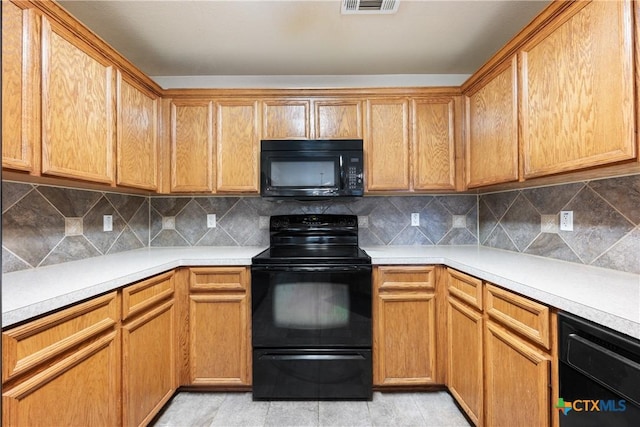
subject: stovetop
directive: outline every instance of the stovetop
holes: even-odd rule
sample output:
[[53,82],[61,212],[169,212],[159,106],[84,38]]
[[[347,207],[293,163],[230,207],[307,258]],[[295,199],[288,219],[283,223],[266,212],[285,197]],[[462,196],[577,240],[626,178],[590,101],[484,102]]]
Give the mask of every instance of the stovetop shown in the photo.
[[270,247],[252,259],[252,264],[281,264],[285,263],[298,264],[371,264],[371,259],[363,250],[358,247],[358,227],[357,216],[353,215],[310,214],[306,215],[279,215],[270,217]]
[[297,264],[371,264],[371,259],[363,250],[356,246],[351,245],[345,246],[337,246],[331,245],[319,246],[316,245],[312,246],[303,246],[273,247],[269,248],[252,258],[252,264],[280,264],[284,263]]

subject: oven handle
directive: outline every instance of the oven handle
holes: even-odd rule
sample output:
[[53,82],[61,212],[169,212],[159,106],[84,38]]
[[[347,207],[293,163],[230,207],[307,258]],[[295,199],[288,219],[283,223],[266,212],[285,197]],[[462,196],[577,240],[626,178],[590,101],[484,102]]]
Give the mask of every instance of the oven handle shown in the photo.
[[370,272],[372,269],[371,265],[336,265],[310,266],[288,265],[252,265],[252,271],[263,271],[286,272]]
[[257,358],[260,360],[272,360],[276,361],[281,360],[366,360],[365,356],[359,353],[322,354],[289,353],[288,353],[264,353]]

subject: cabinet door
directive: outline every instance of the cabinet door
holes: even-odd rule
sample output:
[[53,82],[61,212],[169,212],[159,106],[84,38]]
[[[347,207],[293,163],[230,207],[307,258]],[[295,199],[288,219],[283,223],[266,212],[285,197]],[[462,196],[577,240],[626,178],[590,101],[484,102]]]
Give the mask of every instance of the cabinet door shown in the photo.
[[548,426],[552,409],[550,398],[550,356],[542,352],[488,320],[485,327],[485,385],[486,389],[485,402],[485,425],[494,426]]
[[595,1],[577,3],[559,25],[550,25],[527,44],[521,53],[521,101],[522,127],[521,131],[525,178],[567,171],[630,159],[636,157],[633,49],[633,29],[632,3],[628,1]]
[[518,180],[518,145],[516,71],[516,56],[511,61],[507,61],[488,82],[466,94],[466,113],[467,126],[465,152],[468,187],[475,187]]
[[6,426],[23,426],[120,425],[120,372],[121,368],[120,337],[118,326],[120,301],[116,292],[108,294],[3,332],[3,364],[2,424]]
[[39,48],[38,31],[39,27],[35,12],[30,9],[24,9],[9,1],[2,1],[2,163],[4,168],[24,171],[37,172],[34,157],[39,146],[39,116],[40,106],[38,97],[39,79],[38,71],[39,62],[38,58]]
[[130,82],[118,71],[117,90],[118,109],[117,132],[117,184],[120,185],[151,190],[157,190],[158,138],[158,97]]
[[259,129],[260,120],[258,102],[253,100],[217,101],[217,125],[216,130],[217,152],[217,192],[234,192],[259,193],[259,180],[258,171],[260,134]]
[[50,175],[107,183],[113,183],[114,169],[113,159],[115,140],[115,87],[113,66],[106,59],[56,24],[43,17],[42,22],[42,173]]
[[192,268],[190,276],[190,309],[189,313],[190,339],[190,380],[192,385],[242,386],[251,385],[251,352],[250,311],[249,298],[246,291],[248,287],[248,270],[244,267],[219,267],[217,268]]
[[414,156],[413,165],[413,186],[415,190],[426,190],[455,189],[455,143],[454,120],[454,99],[412,99],[412,143]]
[[467,414],[476,425],[483,425],[483,328],[482,313],[470,307],[453,297],[449,297],[447,316],[448,341],[447,352],[448,367],[447,374],[449,390]]
[[171,397],[176,389],[175,359],[177,351],[175,329],[175,319],[174,300],[170,299],[156,307],[148,310],[123,325],[122,330],[122,343],[123,416],[122,421],[125,426],[147,425]]
[[310,139],[310,102],[303,100],[273,100],[273,101],[263,101],[263,135],[264,139]]
[[315,138],[320,139],[362,139],[362,102],[358,100],[319,100],[314,102],[315,110]]
[[373,343],[374,385],[419,385],[435,383],[435,357],[436,353],[435,342],[435,294],[433,269],[428,267],[401,266],[403,267],[379,267],[375,270]]
[[208,100],[202,101],[171,101],[171,192],[213,192],[213,169],[214,165],[213,158],[213,102]]
[[409,171],[409,101],[403,97],[399,99],[375,99],[367,100],[367,131],[365,145],[365,161],[367,166],[366,175],[366,186],[368,191],[395,190],[409,190],[410,186]]

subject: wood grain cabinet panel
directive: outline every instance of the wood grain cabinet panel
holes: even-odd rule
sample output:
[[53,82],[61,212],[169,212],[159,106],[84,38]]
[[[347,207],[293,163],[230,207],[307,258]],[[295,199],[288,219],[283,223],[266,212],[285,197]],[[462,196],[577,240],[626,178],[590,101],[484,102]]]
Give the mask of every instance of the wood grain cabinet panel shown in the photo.
[[392,99],[369,99],[366,103],[367,108],[366,123],[365,151],[366,173],[366,191],[410,190],[410,175],[409,154],[410,150],[409,131],[409,100],[405,98],[394,98]]
[[154,94],[139,87],[125,78],[118,71],[117,76],[117,148],[116,152],[117,166],[116,174],[118,185],[151,190],[156,190],[158,181],[158,110],[159,98]]
[[122,361],[123,399],[123,411],[122,424],[126,426],[134,426],[147,425],[172,396],[177,387],[176,380],[176,356],[177,352],[175,328],[175,314],[174,299],[169,299],[145,311],[122,325],[123,357]]
[[39,50],[40,46],[39,35],[39,22],[34,11],[30,9],[25,9],[10,1],[2,1],[2,159],[3,168],[39,173],[39,164],[36,164],[39,159],[39,113],[40,109],[39,96]]
[[454,113],[454,102],[453,98],[443,99],[433,98],[435,99],[411,99],[411,109],[413,160],[413,190],[454,190],[456,185],[455,164],[456,157],[455,148]]
[[491,321],[487,321],[485,325],[485,385],[486,389],[485,402],[485,425],[492,426],[522,426],[527,425],[544,427],[549,425],[552,411],[550,381],[551,357],[532,346]]
[[483,321],[482,312],[475,309],[462,302],[454,297],[450,296],[448,301],[447,324],[447,332],[449,339],[447,349],[447,378],[449,390],[466,413],[476,425],[483,425],[483,419]]
[[253,100],[236,100],[232,101],[216,101],[217,107],[216,142],[217,146],[217,179],[216,192],[251,193],[258,193],[259,187],[258,162],[259,164],[260,118],[259,102]]
[[374,385],[383,386],[415,385],[435,384],[436,368],[435,286],[432,267],[400,266],[379,266],[374,269],[374,308],[373,345]]
[[577,2],[564,16],[538,33],[521,51],[521,135],[525,178],[563,172],[635,158],[637,144],[635,134],[633,27],[632,2],[626,1],[610,1]]
[[214,160],[213,143],[214,131],[213,114],[214,106],[211,100],[195,101],[183,101],[173,100],[170,105],[171,113],[171,192],[213,192]]
[[518,180],[518,136],[516,56],[510,61],[505,62],[499,70],[486,81],[466,93],[466,111],[467,131],[465,136],[466,180],[469,188]]
[[190,339],[190,380],[192,385],[229,386],[247,386],[251,384],[251,350],[250,311],[249,296],[246,291],[248,284],[248,272],[246,267],[211,267],[191,269],[190,282],[190,309],[189,313]]
[[6,426],[49,426],[53,424],[61,426],[88,425],[120,425],[120,397],[121,389],[120,376],[121,360],[120,331],[118,327],[119,309],[119,299],[114,292],[3,332],[3,361],[2,424]]
[[310,100],[272,100],[263,102],[263,139],[310,139]]
[[105,58],[54,22],[42,17],[42,173],[57,176],[112,184],[114,179],[115,113],[115,77],[114,68]]
[[362,102],[359,100],[318,100],[314,101],[315,113],[315,138],[320,139],[361,139],[363,130],[362,111]]

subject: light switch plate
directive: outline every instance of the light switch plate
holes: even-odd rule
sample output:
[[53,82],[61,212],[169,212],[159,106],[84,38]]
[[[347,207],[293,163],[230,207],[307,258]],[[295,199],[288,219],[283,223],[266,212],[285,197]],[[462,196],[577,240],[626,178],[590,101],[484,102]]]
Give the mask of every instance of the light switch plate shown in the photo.
[[103,231],[108,232],[112,231],[113,229],[113,219],[112,215],[104,215],[103,218]]
[[210,228],[216,228],[216,214],[207,214],[207,227]]

